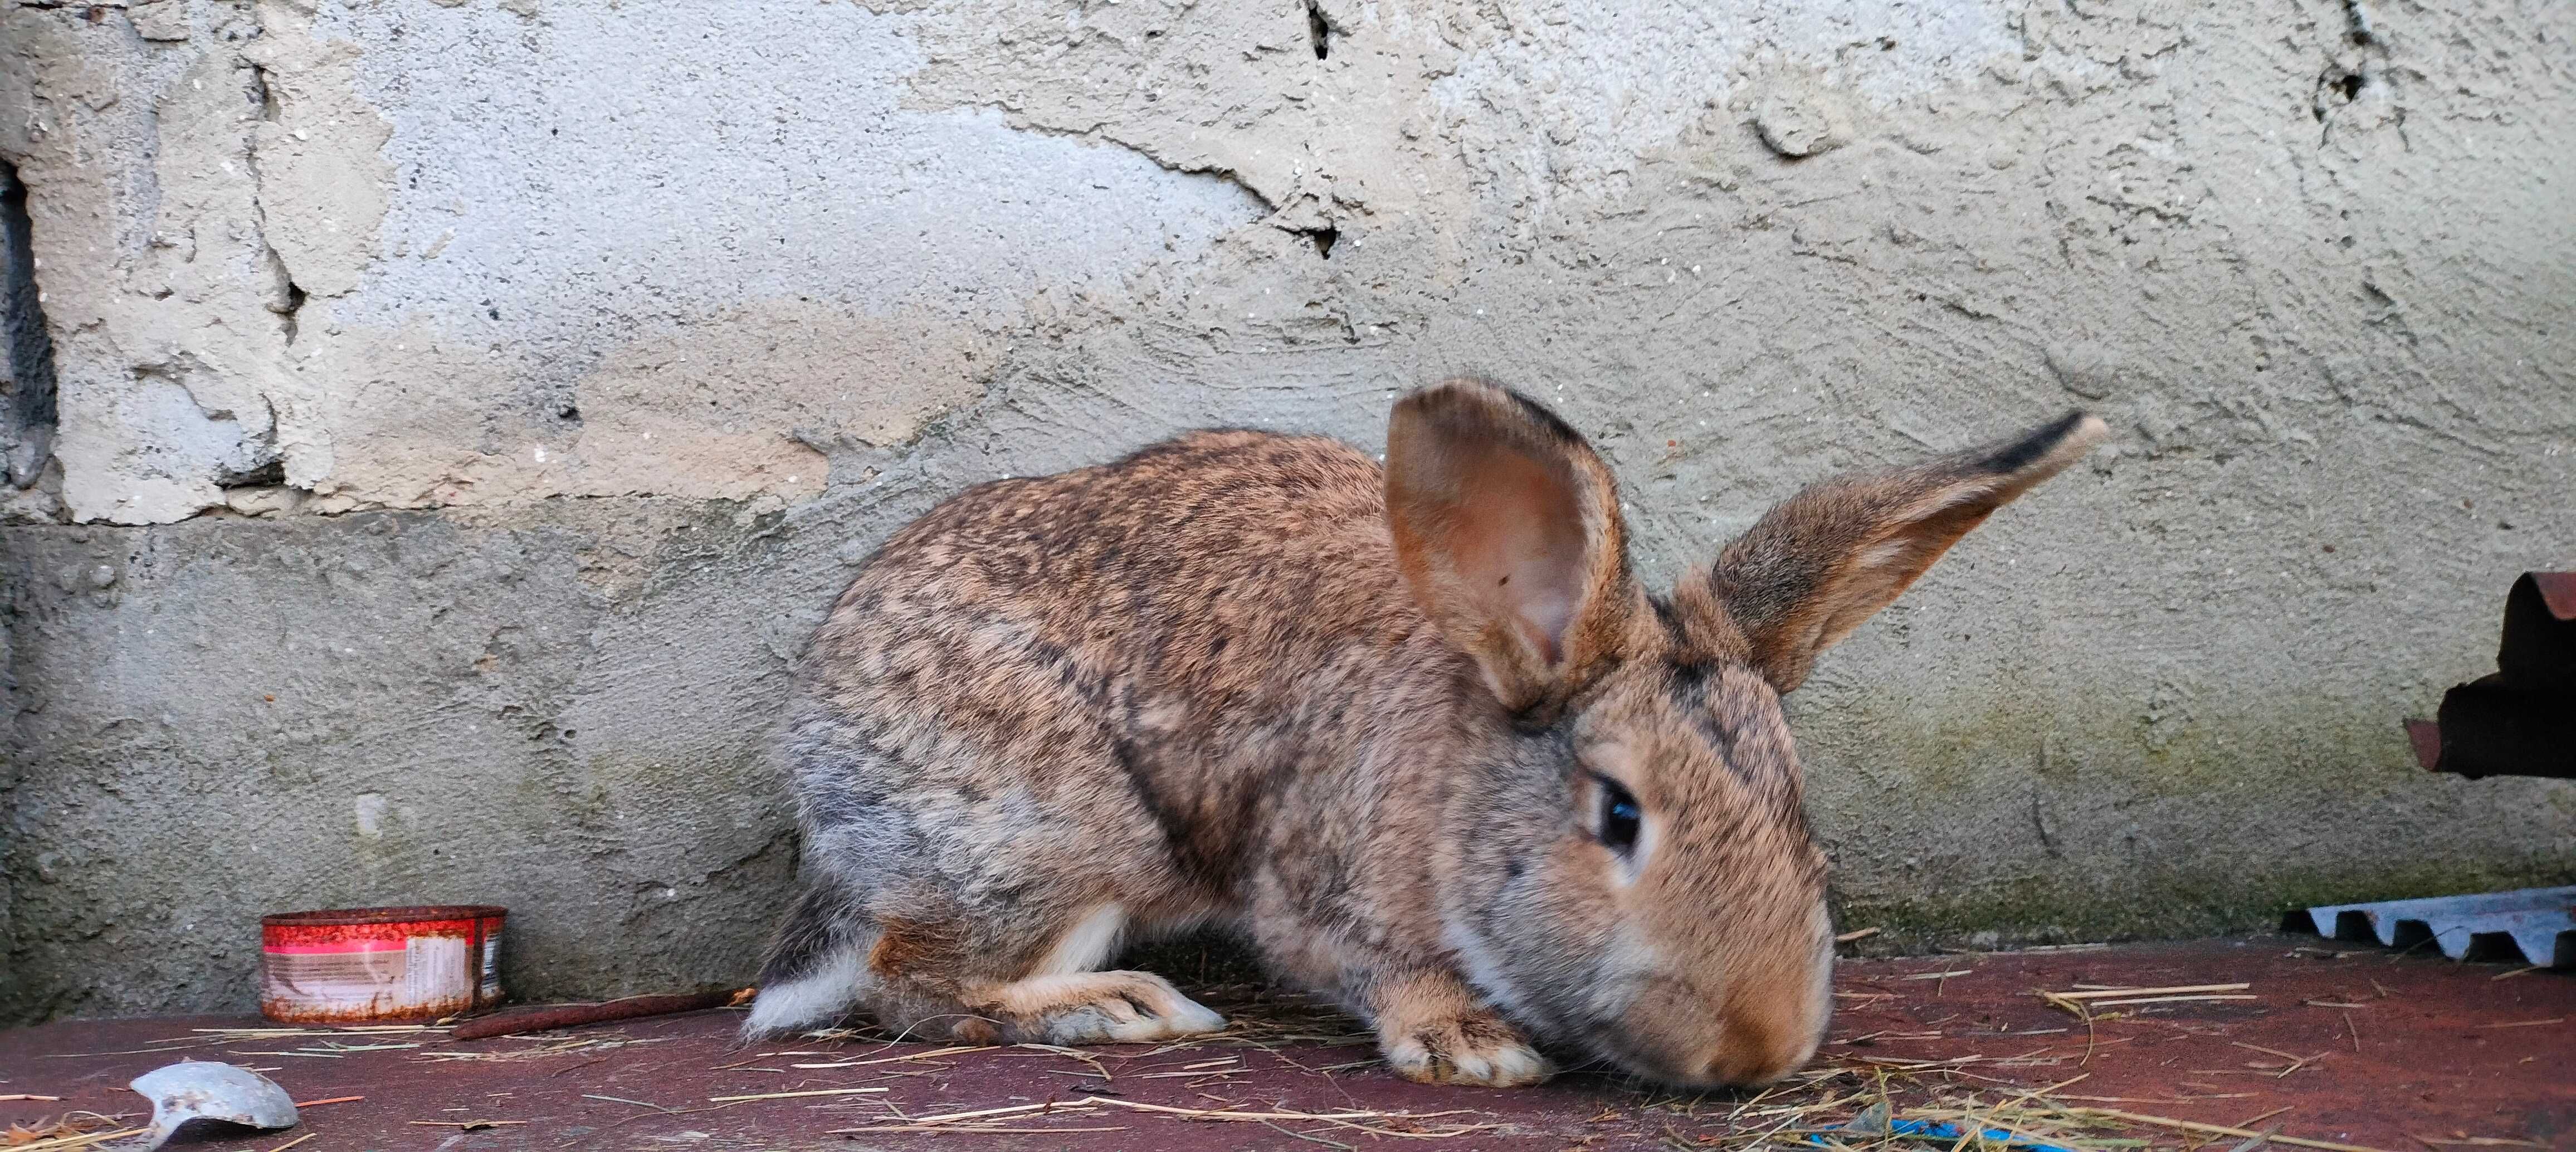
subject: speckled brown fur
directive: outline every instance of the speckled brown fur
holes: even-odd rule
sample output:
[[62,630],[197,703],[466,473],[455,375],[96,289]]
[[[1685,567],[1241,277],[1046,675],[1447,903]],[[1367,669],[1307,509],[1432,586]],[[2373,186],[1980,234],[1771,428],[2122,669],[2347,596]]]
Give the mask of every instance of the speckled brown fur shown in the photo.
[[[1418,1079],[1510,1084],[1545,1074],[1527,1036],[1677,1083],[1759,1082],[1804,1061],[1822,1032],[1830,954],[1821,857],[1804,826],[1795,753],[1777,702],[1821,650],[1882,605],[1987,513],[2080,455],[2101,426],[2078,416],[1980,453],[1819,487],[1784,505],[1668,598],[1651,597],[1630,575],[1614,480],[1580,436],[1533,403],[1491,385],[1462,380],[1407,396],[1391,420],[1388,468],[1334,441],[1242,431],[1196,432],[1097,468],[973,487],[893,536],[842,596],[815,641],[789,744],[805,832],[809,883],[772,950],[753,1029],[819,1024],[857,1002],[889,1026],[978,1039],[1155,1039],[1220,1023],[1151,973],[1098,972],[1120,939],[1215,922],[1246,933],[1282,979],[1325,991],[1377,1022],[1391,1062]],[[1641,811],[1633,846],[1614,837],[1608,808],[1625,790]]]

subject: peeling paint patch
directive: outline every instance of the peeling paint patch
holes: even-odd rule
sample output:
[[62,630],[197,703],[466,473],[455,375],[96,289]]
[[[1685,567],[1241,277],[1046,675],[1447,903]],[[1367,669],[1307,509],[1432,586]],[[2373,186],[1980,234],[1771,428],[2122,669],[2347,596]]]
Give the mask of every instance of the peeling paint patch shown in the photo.
[[389,200],[391,166],[382,154],[392,127],[355,95],[359,47],[347,42],[321,43],[290,23],[277,22],[270,33],[243,48],[243,56],[255,66],[263,105],[261,121],[254,130],[251,161],[256,171],[264,237],[278,255],[294,289],[315,295],[342,295],[355,289],[374,254],[374,241]]
[[[55,450],[71,519],[155,524],[222,507],[263,515],[614,493],[804,499],[825,484],[830,446],[900,443],[930,414],[973,397],[1003,338],[1062,301],[1123,294],[1140,270],[1197,255],[1269,210],[1225,178],[1175,174],[1128,149],[1015,127],[994,110],[901,108],[898,80],[925,61],[900,18],[848,6],[728,5],[704,12],[623,9],[611,3],[320,6],[156,0],[145,10],[8,9],[28,45],[1,74],[33,92],[29,174],[41,194],[115,221],[123,242],[103,248],[92,216],[46,279],[64,291],[56,323],[72,363]],[[674,334],[729,350],[733,364],[688,373],[634,357]],[[213,422],[180,438],[155,383],[175,380]],[[842,321],[863,314],[938,331],[886,344]],[[811,332],[780,327],[778,308],[807,309]],[[843,337],[834,357],[810,338]]]
[[1456,66],[1443,20],[1339,2],[1211,6],[1160,0],[1090,7],[1072,15],[1037,0],[991,4],[925,3],[907,17],[907,32],[927,49],[928,61],[908,78],[913,106],[998,108],[1017,126],[1116,141],[1177,172],[1219,174],[1248,188],[1272,210],[1268,223],[1297,232],[1329,228],[1362,212],[1391,216],[1454,204],[1461,184],[1451,150],[1424,130],[1438,119],[1428,84]]
[[274,2],[247,7],[162,1],[124,27],[122,10],[10,9],[6,77],[27,93],[31,114],[18,123],[33,216],[50,217],[35,254],[59,361],[59,432],[52,450],[69,519],[123,523],[164,523],[224,504],[226,487],[273,480],[310,483],[329,463],[308,422],[317,405],[287,360],[305,297],[352,290],[369,259],[384,195],[384,123],[348,97],[355,47],[320,45],[304,32],[307,14]]
[[1218,179],[1177,176],[1120,147],[1016,130],[996,111],[900,107],[901,78],[925,60],[904,19],[848,5],[723,4],[683,12],[571,3],[549,5],[538,27],[483,5],[434,11],[394,5],[325,9],[326,31],[368,43],[372,64],[359,78],[365,98],[394,121],[395,191],[384,232],[392,255],[366,290],[336,313],[344,323],[392,329],[419,317],[464,339],[501,335],[542,352],[551,386],[565,386],[608,349],[603,317],[713,317],[749,301],[812,298],[884,312],[930,310],[997,327],[1013,324],[1041,290],[1112,292],[1140,266],[1193,256],[1265,211],[1240,189]]
[[757,303],[686,321],[604,351],[597,365],[560,392],[531,395],[514,378],[425,322],[392,332],[347,328],[307,370],[350,385],[333,403],[328,424],[340,461],[310,512],[376,506],[407,508],[519,503],[564,495],[803,500],[825,490],[835,451],[904,444],[930,417],[976,398],[1001,355],[1001,341],[966,324],[917,314],[878,317],[851,308],[794,300]]

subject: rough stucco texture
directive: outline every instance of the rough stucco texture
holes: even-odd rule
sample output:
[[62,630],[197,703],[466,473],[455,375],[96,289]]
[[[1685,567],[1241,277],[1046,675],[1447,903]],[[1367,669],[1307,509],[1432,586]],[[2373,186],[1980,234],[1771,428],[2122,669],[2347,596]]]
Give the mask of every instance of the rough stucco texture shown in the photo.
[[2290,903],[2556,882],[2576,876],[2576,784],[2432,777],[2413,768],[2396,722],[2490,665],[2501,593],[2517,571],[2576,563],[2576,21],[2564,4],[1955,0],[1634,5],[1573,0],[631,3],[608,0],[168,0],[87,6],[9,0],[0,13],[0,154],[19,174],[59,394],[48,461],[8,491],[5,555],[14,726],[0,834],[0,1017],[249,1005],[258,912],[415,899],[497,901],[514,909],[507,977],[523,995],[608,994],[745,980],[795,864],[785,799],[767,758],[789,662],[852,564],[903,521],[970,481],[1082,465],[1199,424],[1309,429],[1376,443],[1394,391],[1456,372],[1488,372],[1557,403],[1624,475],[1642,567],[1668,577],[1808,479],[1957,446],[2084,404],[2114,422],[2117,443],[1988,526],[1824,664],[1793,704],[1844,919],[1896,944],[2085,938],[2262,924]]

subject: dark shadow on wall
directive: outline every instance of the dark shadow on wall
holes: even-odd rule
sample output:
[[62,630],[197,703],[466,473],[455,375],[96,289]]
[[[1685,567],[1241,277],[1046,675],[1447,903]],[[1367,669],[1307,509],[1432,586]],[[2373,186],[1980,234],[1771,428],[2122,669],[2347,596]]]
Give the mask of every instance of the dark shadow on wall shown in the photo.
[[33,486],[49,457],[56,420],[56,382],[50,338],[42,315],[36,279],[27,191],[14,166],[0,163],[0,337],[6,338],[6,374],[0,374],[0,453],[5,455],[9,483],[21,489]]

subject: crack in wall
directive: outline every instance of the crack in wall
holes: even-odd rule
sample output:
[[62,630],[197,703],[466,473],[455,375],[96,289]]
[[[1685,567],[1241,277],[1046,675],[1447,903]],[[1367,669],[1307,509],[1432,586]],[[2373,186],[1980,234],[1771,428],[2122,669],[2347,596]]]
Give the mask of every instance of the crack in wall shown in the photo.
[[[268,236],[265,204],[261,197],[262,181],[259,147],[255,138],[246,153],[246,163],[252,187],[252,201],[259,209],[260,240],[268,270],[278,288],[266,308],[277,316],[285,345],[292,349],[299,334],[299,314],[310,294],[295,281],[283,255]],[[267,66],[252,61],[250,72],[252,92],[259,102],[261,123],[280,124],[283,119],[281,104]]]
[[1213,164],[1194,164],[1169,158],[1148,145],[1109,133],[1105,124],[1082,129],[1060,127],[1032,120],[1008,102],[995,100],[969,103],[961,106],[986,109],[1003,114],[1014,129],[1041,135],[1069,139],[1097,146],[1107,144],[1140,155],[1163,169],[1177,174],[1210,178],[1235,186],[1255,200],[1267,215],[1277,213],[1283,206],[1235,168]]
[[2394,103],[2393,46],[2379,31],[2363,0],[2343,0],[2344,30],[2328,50],[2326,66],[2319,72],[2311,103],[2311,114],[2320,125],[2318,147],[2331,145],[2341,115],[2374,94],[2389,103],[2375,118],[2365,114],[2354,127],[2365,129],[2382,124],[2395,128],[2401,145],[2411,150],[2412,144],[2405,130],[2406,108]]

